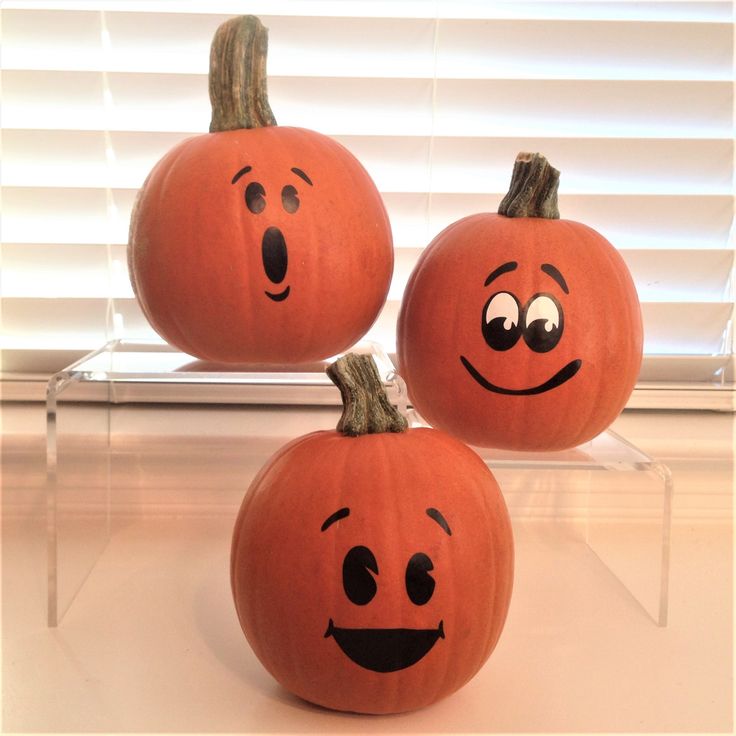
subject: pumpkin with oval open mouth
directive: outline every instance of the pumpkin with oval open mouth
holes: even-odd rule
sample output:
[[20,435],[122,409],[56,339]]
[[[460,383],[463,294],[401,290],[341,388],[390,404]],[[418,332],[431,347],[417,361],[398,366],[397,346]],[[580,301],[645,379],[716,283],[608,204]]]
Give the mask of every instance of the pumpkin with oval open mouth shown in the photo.
[[634,283],[620,254],[601,234],[581,223],[560,219],[557,204],[559,173],[540,154],[520,154],[515,165],[510,188],[497,214],[479,213],[459,220],[442,231],[422,253],[405,289],[398,321],[397,352],[400,372],[407,384],[411,402],[429,423],[475,445],[520,450],[559,450],[579,445],[604,431],[621,412],[635,384],[641,364],[643,339],[641,311]]
[[231,581],[238,619],[253,650],[266,669],[287,689],[306,700],[334,709],[367,713],[394,713],[423,707],[457,690],[477,672],[495,648],[507,616],[513,580],[513,538],[508,513],[496,480],[478,455],[453,437],[432,428],[406,429],[406,420],[389,404],[371,356],[348,354],[331,366],[328,372],[340,388],[345,406],[337,431],[320,431],[298,438],[277,452],[262,469],[246,494],[234,529],[231,559]]
[[302,128],[277,126],[268,102],[265,75],[267,31],[255,16],[243,16],[223,23],[212,43],[209,80],[213,115],[209,133],[184,140],[159,160],[140,190],[131,219],[128,258],[131,281],[140,306],[154,329],[171,344],[203,361],[291,363],[325,359],[347,349],[367,332],[385,302],[393,268],[392,234],[382,199],[366,170],[348,150],[332,138]]

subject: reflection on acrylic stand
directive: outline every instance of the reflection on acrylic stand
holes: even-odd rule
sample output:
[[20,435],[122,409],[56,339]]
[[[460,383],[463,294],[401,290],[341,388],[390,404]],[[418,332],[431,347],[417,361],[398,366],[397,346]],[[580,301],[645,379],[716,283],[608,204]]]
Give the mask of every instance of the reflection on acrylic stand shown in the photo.
[[[208,401],[238,407],[238,452],[248,454],[248,464],[233,469],[241,494],[256,471],[284,437],[263,437],[264,423],[250,420],[252,409],[269,404],[288,414],[288,406],[298,405],[303,409],[336,406],[340,395],[324,373],[325,362],[279,370],[262,366],[220,366],[204,363],[160,343],[128,342],[116,340],[54,376],[49,383],[47,404],[48,434],[48,544],[49,556],[48,621],[51,626],[58,625],[103,552],[110,537],[120,482],[117,476],[128,471],[115,461],[117,413],[134,404],[141,410],[141,433],[151,436],[150,417],[155,410],[151,395],[158,401],[191,402],[192,392]],[[533,518],[573,530],[630,592],[657,624],[666,625],[672,481],[667,468],[609,430],[581,446],[560,452],[530,453],[475,448],[500,482],[514,523]],[[365,342],[353,349],[372,354],[392,400],[415,426],[425,423],[408,405],[406,388],[387,354],[378,344]],[[224,466],[234,461],[214,440],[199,450],[203,466],[215,457]],[[193,463],[198,449],[188,451]],[[144,442],[140,451],[143,457],[148,448]],[[301,426],[293,435],[304,433]]]

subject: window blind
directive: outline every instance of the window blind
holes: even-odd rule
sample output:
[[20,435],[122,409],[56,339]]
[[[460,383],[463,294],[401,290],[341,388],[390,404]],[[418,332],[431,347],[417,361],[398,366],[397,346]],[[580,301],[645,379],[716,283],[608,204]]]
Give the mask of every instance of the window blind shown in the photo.
[[385,200],[394,232],[396,264],[388,302],[368,335],[394,350],[396,317],[405,283],[422,249],[451,221],[475,212],[495,211],[507,187],[516,152],[539,150],[561,171],[561,216],[594,226],[619,248],[634,277],[642,303],[645,331],[645,356],[640,381],[733,381],[734,345],[734,38],[732,2],[652,2],[276,1],[46,2],[5,0],[2,12],[2,347],[4,373],[50,373],[114,337],[155,338],[135,301],[128,279],[125,255],[130,211],[138,188],[157,159],[178,141],[207,130],[210,111],[207,87],[209,45],[216,26],[232,14],[257,13],[269,30],[269,98],[279,124],[311,128],[335,137],[356,155],[372,175]]

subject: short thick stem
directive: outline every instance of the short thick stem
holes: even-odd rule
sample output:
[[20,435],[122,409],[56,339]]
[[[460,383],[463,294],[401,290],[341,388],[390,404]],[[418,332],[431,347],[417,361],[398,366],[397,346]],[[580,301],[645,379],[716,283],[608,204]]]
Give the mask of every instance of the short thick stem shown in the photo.
[[560,172],[549,164],[546,158],[538,153],[523,153],[518,154],[515,162],[509,190],[499,206],[498,213],[510,217],[533,217],[549,219],[559,219],[558,198],[557,200]]
[[350,353],[338,359],[327,368],[327,374],[340,391],[343,403],[343,412],[337,426],[338,431],[350,436],[387,432],[402,432],[408,427],[407,421],[389,401],[374,362],[370,355]]
[[210,54],[209,89],[212,111],[210,133],[277,125],[269,104],[267,92],[266,62],[268,41],[268,31],[257,17],[249,15],[229,19],[218,28],[213,39]]

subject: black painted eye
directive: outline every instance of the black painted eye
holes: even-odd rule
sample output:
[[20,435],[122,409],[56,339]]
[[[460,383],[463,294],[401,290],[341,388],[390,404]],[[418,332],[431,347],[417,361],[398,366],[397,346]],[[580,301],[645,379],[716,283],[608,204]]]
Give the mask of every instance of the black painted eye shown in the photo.
[[245,199],[247,207],[252,213],[257,214],[261,213],[265,208],[266,204],[264,187],[258,182],[250,182],[245,190]]
[[414,605],[425,605],[431,598],[435,588],[435,580],[429,575],[429,571],[433,570],[433,565],[431,559],[425,554],[420,552],[413,555],[408,563],[406,571],[406,586],[409,597]]
[[372,600],[377,591],[377,584],[371,572],[378,574],[378,567],[376,559],[371,550],[364,546],[356,546],[349,550],[345,557],[343,564],[343,586],[346,594],[350,601],[357,605],[366,605]]
[[520,309],[519,302],[513,294],[506,292],[498,292],[491,297],[484,308],[482,323],[482,330],[485,341],[492,349],[502,351],[512,348],[518,341],[521,335],[521,330],[519,324]]
[[524,340],[533,351],[543,353],[552,350],[558,343],[563,332],[564,322],[562,307],[552,295],[540,294],[532,298],[525,307],[525,314],[523,332]]
[[289,213],[295,213],[298,209],[300,205],[300,202],[296,188],[290,184],[283,187],[281,195],[284,209]]

